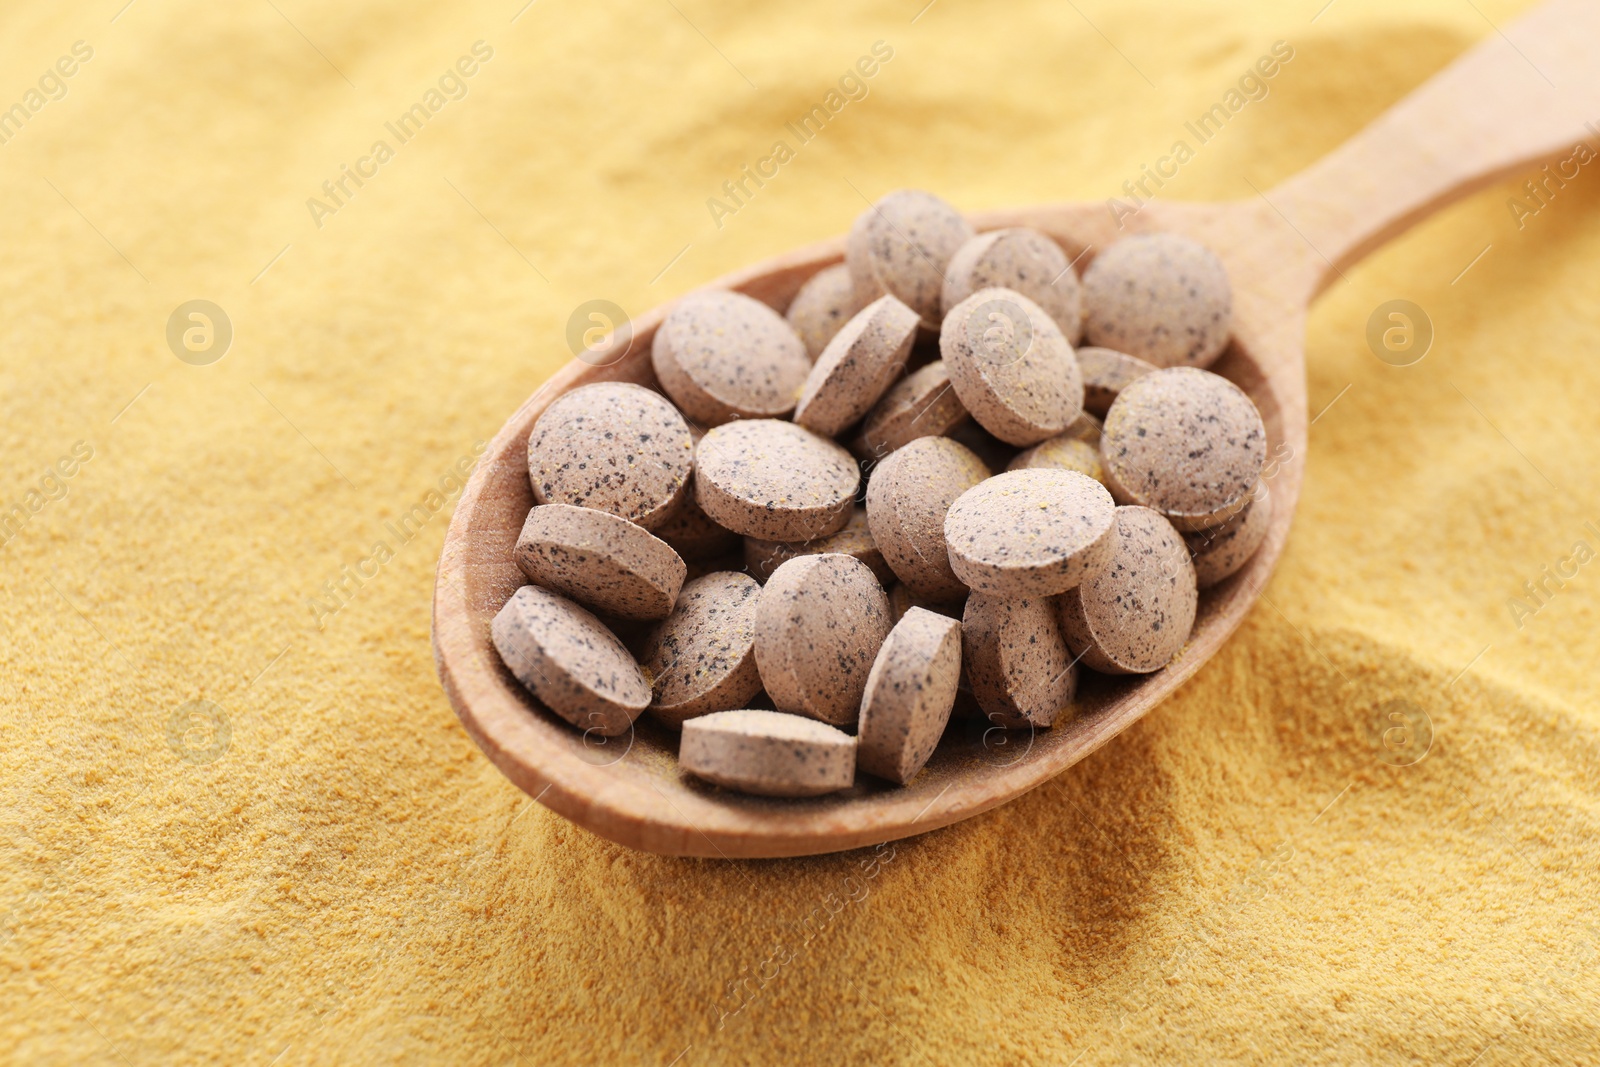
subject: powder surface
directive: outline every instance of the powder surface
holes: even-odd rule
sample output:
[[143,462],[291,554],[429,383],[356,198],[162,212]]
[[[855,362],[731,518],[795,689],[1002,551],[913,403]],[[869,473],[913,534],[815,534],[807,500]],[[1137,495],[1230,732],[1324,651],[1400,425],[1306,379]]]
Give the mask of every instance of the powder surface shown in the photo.
[[[1279,572],[1237,637],[1171,701],[1076,768],[996,812],[914,841],[817,859],[737,863],[643,856],[599,841],[512,788],[466,738],[438,687],[427,637],[433,573],[449,510],[479,442],[568,357],[568,317],[588,301],[612,300],[634,315],[736,267],[847,229],[865,203],[897,187],[927,187],[964,209],[1106,198],[1186,139],[1194,152],[1158,195],[1187,201],[1249,198],[1318,158],[1519,9],[1514,2],[1406,7],[1363,0],[1229,4],[960,4],[775,5],[346,4],[10,4],[0,11],[0,105],[10,106],[81,39],[94,53],[0,150],[0,511],[21,503],[27,522],[0,546],[0,1058],[23,1064],[718,1063],[1592,1063],[1600,1060],[1600,736],[1600,466],[1594,457],[1600,178],[1591,166],[1540,205],[1511,183],[1466,200],[1352,271],[1315,305],[1306,331],[1312,431],[1304,496]],[[1364,343],[1372,309],[1399,297],[1421,304],[1436,329],[1432,352],[1410,368],[1380,363]],[[210,299],[230,316],[232,348],[209,367],[180,362],[166,340],[174,308]],[[1203,145],[1185,130],[1281,38],[1295,55]],[[836,110],[809,141],[785,127],[825,100]],[[747,165],[777,174],[732,201],[722,187]],[[872,75],[838,88],[881,40]]]

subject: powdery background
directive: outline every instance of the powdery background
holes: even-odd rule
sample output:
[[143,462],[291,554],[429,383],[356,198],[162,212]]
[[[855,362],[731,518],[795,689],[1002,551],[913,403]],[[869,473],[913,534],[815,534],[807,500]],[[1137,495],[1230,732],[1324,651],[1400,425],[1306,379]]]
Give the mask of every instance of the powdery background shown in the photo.
[[[741,264],[844,229],[868,199],[900,186],[928,187],[964,209],[1109,196],[1158,157],[1278,39],[1296,56],[1160,194],[1188,200],[1250,196],[1313,161],[1506,19],[1520,6],[1304,0],[1190,4],[895,2],[720,7],[704,0],[641,0],[613,8],[551,0],[398,5],[94,0],[0,10],[0,102],[8,106],[79,39],[95,54],[0,152],[0,504],[17,503],[78,440],[95,454],[1,551],[0,1057],[19,1063],[631,1062],[650,1063],[1593,1062],[1600,1058],[1595,627],[1600,566],[1586,566],[1519,629],[1507,601],[1582,540],[1600,549],[1596,423],[1600,193],[1589,169],[1519,230],[1500,187],[1455,207],[1348,274],[1311,314],[1307,363],[1315,422],[1299,519],[1266,603],[1179,696],[1084,763],[1001,811],[890,849],[795,861],[724,863],[636,855],[579,831],[506,784],[459,728],[435,680],[428,638],[430,592],[447,506],[404,544],[385,532],[565,359],[568,313],[599,296],[637,313]],[[868,88],[718,229],[705,204],[880,39],[895,51]],[[479,39],[494,57],[319,230],[305,205]],[[1424,306],[1438,335],[1422,363],[1395,369],[1365,348],[1368,313],[1396,296]],[[171,309],[200,296],[226,308],[237,336],[220,363],[186,366],[165,345]],[[1422,708],[1435,736],[1421,763],[1387,766],[1369,724],[1390,699]],[[394,554],[321,629],[307,600],[388,536]],[[209,736],[168,730],[173,711],[197,699],[222,707],[232,737],[211,763],[179,758]]]

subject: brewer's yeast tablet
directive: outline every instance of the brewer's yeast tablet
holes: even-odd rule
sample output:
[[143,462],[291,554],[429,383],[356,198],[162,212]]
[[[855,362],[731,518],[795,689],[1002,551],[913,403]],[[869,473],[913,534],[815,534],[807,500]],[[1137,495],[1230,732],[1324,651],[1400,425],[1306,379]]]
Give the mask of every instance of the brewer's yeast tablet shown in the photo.
[[540,701],[576,727],[603,737],[624,734],[651,701],[651,686],[625,645],[591,613],[571,600],[533,585],[521,587],[496,615],[491,627],[491,638],[505,665]]
[[918,327],[918,315],[894,297],[886,294],[859,311],[829,342],[805,380],[794,416],[795,423],[826,436],[835,436],[866,414],[904,371]]
[[1034,302],[1011,289],[981,289],[958,304],[946,315],[940,334],[940,354],[959,398],[975,420],[997,438],[1018,447],[1034,444],[1064,432],[1082,412],[1084,392],[1078,364],[1070,344],[1054,321]]
[[942,308],[946,313],[975,291],[988,288],[1006,288],[1020,293],[1037,303],[1056,323],[1070,343],[1076,344],[1082,332],[1081,285],[1061,247],[1045,235],[1028,228],[1011,228],[980,234],[960,247],[946,268],[942,292]]
[[780,541],[807,541],[836,532],[848,522],[860,475],[856,461],[841,445],[791,423],[775,420],[751,420],[728,423],[710,430],[695,452],[696,475],[694,480],[697,503],[714,522],[741,535]]
[[556,399],[537,420],[528,441],[529,474],[537,504],[559,503],[604,510],[650,529],[669,518],[686,493],[692,468],[694,446],[687,422],[665,398],[647,388],[627,383],[597,383],[580,387]]
[[641,527],[604,511],[551,503],[531,508],[517,541],[514,558],[525,575],[537,585],[561,593],[604,613],[628,619],[662,619],[671,611],[686,574],[685,562],[669,545]]
[[785,316],[791,327],[802,340],[811,359],[815,360],[833,337],[863,305],[856,300],[855,289],[846,264],[842,263],[823,269],[811,277],[800,289],[789,306]]
[[1063,637],[1053,599],[999,596],[975,593],[967,599],[962,622],[963,657],[972,692],[983,713],[994,725],[1007,728],[1049,727],[1070,710],[1077,683],[1077,667]]
[[894,626],[875,658],[862,701],[858,735],[857,764],[861,769],[904,785],[925,765],[942,735],[955,702],[961,670],[960,624],[955,620],[914,606]]
[[755,621],[762,588],[747,574],[726,571],[711,573],[685,584],[671,613],[651,637],[651,651],[644,664],[652,679],[653,695],[649,714],[670,726],[681,726],[683,722],[698,715],[744,707],[762,690],[754,655]]
[[783,797],[815,796],[850,787],[854,778],[856,739],[836,728],[814,720],[777,711],[741,709],[713,713],[685,721],[678,759],[684,770],[700,778],[731,789],[752,794]]
[[1071,648],[1088,668],[1111,674],[1146,673],[1163,668],[1183,647],[1193,626],[1198,602],[1195,572],[1184,540],[1163,517],[1148,508],[1118,507],[1115,550],[1107,565],[1059,598],[1062,629]]
[[957,577],[971,590],[993,595],[1043,597],[1061,593],[1104,566],[1114,548],[1114,500],[1102,485],[1077,471],[1031,468],[1000,474],[965,492],[950,508],[943,525],[950,564]]
[[869,670],[890,627],[887,597],[869,567],[854,558],[840,554],[798,556],[777,568],[763,590],[756,620],[756,659],[764,688],[778,709],[841,726],[855,726]]
[[973,452],[947,437],[925,437],[914,440],[888,456],[873,471],[867,488],[866,509],[873,538],[893,572],[916,595],[936,602],[964,598],[967,589],[952,569],[945,542],[945,515],[957,498],[989,476],[989,471]]
[[755,419],[782,416],[792,411],[811,364],[804,344],[783,317],[758,300],[730,291],[709,290],[684,296],[668,313],[652,340],[652,363],[663,389],[687,416],[708,427],[736,419]]
[[1084,275],[1085,334],[1089,344],[1129,354],[1159,367],[1187,366],[1204,367],[1213,362],[1228,344],[1233,313],[1231,287],[1225,267],[1215,254],[1194,240],[1170,232],[1126,237],[1111,245],[1090,264]]

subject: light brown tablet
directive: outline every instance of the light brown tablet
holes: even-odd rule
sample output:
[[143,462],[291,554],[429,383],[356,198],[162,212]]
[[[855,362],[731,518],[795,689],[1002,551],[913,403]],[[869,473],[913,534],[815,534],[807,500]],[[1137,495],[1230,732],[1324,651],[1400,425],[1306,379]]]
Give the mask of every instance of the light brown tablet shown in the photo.
[[967,420],[969,416],[952,387],[942,360],[935,360],[897,382],[868,414],[851,446],[855,454],[865,459],[879,459],[919,437],[944,435]]
[[757,615],[756,658],[763,686],[778,709],[841,726],[854,727],[871,664],[890,628],[887,599],[875,576],[865,564],[840,553],[796,557],[777,568],[763,590]]
[[1217,525],[1244,507],[1257,483],[1265,460],[1267,434],[1253,401],[1233,383],[1215,374],[1192,368],[1168,368],[1141,377],[1126,387],[1108,412],[1100,446],[1108,486],[1119,503],[1149,507],[1165,515],[1182,533]]
[[681,727],[684,721],[699,715],[745,707],[762,689],[754,655],[755,619],[762,589],[753,578],[740,572],[716,572],[686,583],[670,616],[654,631],[644,666],[652,679],[653,695],[649,714],[670,727]]
[[1080,371],[1072,348],[1056,324],[1036,303],[1010,289],[982,289],[956,305],[945,318],[940,337],[941,355],[958,396],[973,418],[997,438],[1019,447],[1034,444],[1064,432],[1081,413],[1084,394]]
[[947,437],[923,437],[915,440],[887,456],[871,473],[866,496],[866,508],[873,538],[893,572],[916,596],[935,601],[956,600],[966,596],[966,587],[952,570],[945,543],[945,514],[958,497],[989,477],[989,470],[970,450]]
[[1011,228],[978,235],[959,248],[946,269],[942,291],[942,310],[947,312],[976,291],[988,288],[1004,288],[1019,292],[1039,305],[1055,321],[1068,341],[1075,345],[1082,333],[1081,285],[1061,247],[1042,233],[1028,228]]
[[1225,267],[1213,252],[1192,239],[1171,232],[1125,237],[1098,254],[1084,275],[1085,334],[1089,344],[1127,353],[1159,367],[1210,365],[1227,346],[1231,330],[1232,304],[1231,287]]
[[787,310],[785,317],[791,327],[801,339],[813,361],[821,354],[827,344],[864,305],[857,300],[854,286],[847,264],[839,263],[818,272],[802,285]]
[[685,494],[681,503],[671,516],[654,528],[653,533],[669,545],[687,562],[700,562],[740,551],[742,547],[742,537],[712,521],[699,506],[692,491]]
[[756,419],[782,416],[792,412],[812,363],[803,343],[783,317],[761,302],[738,293],[714,290],[686,295],[667,313],[652,342],[652,362],[663,389],[687,415],[708,428],[735,419]]
[[895,577],[873,539],[864,507],[856,504],[846,526],[832,535],[806,542],[782,542],[751,538],[744,539],[743,558],[749,573],[764,583],[782,563],[798,556],[828,553],[842,553],[857,559],[868,566],[881,583],[887,586],[894,582]]
[[554,503],[531,508],[514,549],[514,559],[529,581],[578,601],[597,611],[627,619],[663,619],[670,613],[686,575],[685,563],[669,545],[640,526],[606,512]]
[[842,446],[803,428],[779,420],[752,420],[729,423],[710,430],[695,451],[695,493],[700,507],[714,522],[741,535],[780,541],[807,541],[836,532],[848,522],[860,475],[856,461]]
[[1271,500],[1266,483],[1262,480],[1246,506],[1219,526],[1185,534],[1184,539],[1190,550],[1196,573],[1197,586],[1202,590],[1211,587],[1238,571],[1260,546],[1270,528]]
[[1084,408],[1087,413],[1103,418],[1121,390],[1134,380],[1157,369],[1153,364],[1121,352],[1102,347],[1082,347],[1076,351],[1085,391]]
[[1003,473],[967,491],[950,507],[944,525],[950,564],[957,577],[973,591],[1002,596],[1046,597],[1065,591],[1105,566],[1114,548],[1114,501],[1104,486],[1079,472],[1033,468]]
[[533,585],[521,587],[496,615],[491,627],[491,639],[508,669],[540,701],[576,727],[601,736],[616,736],[627,731],[651,701],[651,686],[625,645],[591,613],[571,600]]
[[1063,434],[1020,452],[1006,468],[1011,471],[1033,468],[1077,471],[1103,484],[1104,474],[1097,445],[1067,434]]
[[857,217],[848,235],[846,258],[858,298],[864,304],[887,292],[917,312],[926,328],[939,328],[941,293],[946,266],[958,249],[975,235],[966,220],[941,198],[918,190],[898,190],[887,195]]
[[904,371],[918,329],[918,315],[894,297],[886,294],[859,311],[829,343],[805,379],[793,421],[824,436],[835,436],[865,415]]
[[685,722],[679,749],[679,762],[684,770],[700,778],[736,791],[759,795],[783,797],[817,796],[850,787],[854,779],[856,739],[840,730],[814,720],[776,711],[744,709],[715,712]]
[[988,721],[1003,728],[1049,727],[1070,710],[1077,683],[1077,668],[1060,629],[1054,601],[1046,598],[1024,598],[974,594],[967,600],[962,623],[963,657],[973,695]]
[[535,423],[528,442],[529,472],[537,504],[560,503],[606,511],[650,529],[667,520],[686,494],[692,469],[693,441],[683,416],[662,396],[641,386],[625,383],[598,383],[580,387],[556,399]]
[[908,783],[930,758],[947,724],[956,698],[961,669],[961,625],[951,618],[913,607],[891,630],[874,660],[861,706],[858,736],[857,767],[900,784]]
[[1195,620],[1198,598],[1195,573],[1185,541],[1166,520],[1149,508],[1118,507],[1116,548],[1108,565],[1059,598],[1062,629],[1069,646],[1087,668],[1111,674],[1146,673],[1161,669],[1184,647]]

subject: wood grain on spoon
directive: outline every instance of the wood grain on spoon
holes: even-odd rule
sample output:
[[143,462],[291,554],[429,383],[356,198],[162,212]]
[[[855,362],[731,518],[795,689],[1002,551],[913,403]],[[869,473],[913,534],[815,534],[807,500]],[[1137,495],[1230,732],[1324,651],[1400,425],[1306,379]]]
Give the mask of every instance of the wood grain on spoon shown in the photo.
[[[556,397],[583,383],[612,380],[655,385],[648,352],[663,309],[634,321],[631,347],[610,365],[569,364],[519,409],[494,438],[456,508],[439,564],[434,605],[434,653],[446,692],[472,738],[517,786],[572,821],[624,845],[664,854],[733,857],[789,856],[837,851],[925,832],[979,814],[1046,781],[1133,723],[1189,678],[1237,628],[1268,579],[1285,545],[1304,470],[1307,425],[1303,340],[1307,304],[1346,268],[1420,219],[1469,193],[1569,152],[1600,116],[1600,3],[1556,0],[1503,27],[1318,163],[1250,201],[1210,205],[1151,202],[1118,227],[1103,204],[1056,205],[991,212],[970,219],[979,231],[1024,225],[1051,235],[1082,268],[1096,251],[1128,233],[1162,230],[1182,232],[1211,247],[1228,266],[1236,301],[1233,344],[1213,368],[1252,396],[1267,426],[1274,510],[1267,539],[1242,571],[1204,594],[1190,642],[1168,668],[1134,681],[1093,678],[1083,689],[1075,719],[1031,734],[954,723],[925,769],[905,788],[860,776],[851,791],[808,800],[771,800],[719,791],[683,775],[674,757],[678,736],[643,719],[621,738],[584,735],[536,704],[500,662],[489,640],[489,622],[524,580],[512,557],[516,538],[532,502],[525,447],[532,424]],[[843,258],[842,236],[771,259],[712,283],[784,309],[807,277]]]

